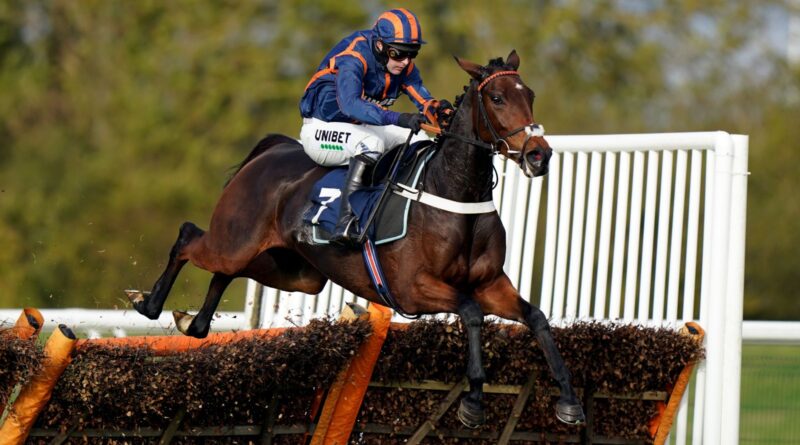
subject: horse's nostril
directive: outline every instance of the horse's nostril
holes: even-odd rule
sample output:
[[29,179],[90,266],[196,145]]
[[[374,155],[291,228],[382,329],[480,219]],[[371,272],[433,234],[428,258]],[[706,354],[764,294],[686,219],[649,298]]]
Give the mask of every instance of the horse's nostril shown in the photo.
[[544,154],[542,150],[540,149],[534,149],[526,155],[528,162],[533,163],[537,163],[542,162],[544,158]]
[[547,149],[535,148],[524,155],[524,169],[529,177],[538,177],[547,174],[549,161],[549,153]]

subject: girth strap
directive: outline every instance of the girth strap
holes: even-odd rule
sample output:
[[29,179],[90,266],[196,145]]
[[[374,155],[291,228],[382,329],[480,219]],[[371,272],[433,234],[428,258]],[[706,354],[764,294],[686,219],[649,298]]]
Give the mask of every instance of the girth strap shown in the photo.
[[375,247],[371,239],[367,237],[363,245],[362,253],[369,276],[377,293],[381,299],[384,305],[392,309],[405,318],[410,319],[418,319],[421,315],[409,315],[400,308],[396,300],[389,289],[387,280],[385,279]]
[[420,190],[401,184],[396,184],[397,188],[393,190],[393,194],[436,208],[453,213],[462,214],[474,214],[491,213],[496,211],[493,201],[475,202],[463,202],[451,200]]

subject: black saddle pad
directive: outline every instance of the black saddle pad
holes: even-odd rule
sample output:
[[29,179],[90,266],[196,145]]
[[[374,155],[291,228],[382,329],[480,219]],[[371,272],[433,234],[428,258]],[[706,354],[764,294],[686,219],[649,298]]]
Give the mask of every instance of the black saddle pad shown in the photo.
[[[327,244],[337,223],[340,204],[340,191],[346,178],[346,168],[336,168],[318,181],[312,189],[309,198],[312,204],[304,216],[304,221],[312,225],[312,242],[316,244]],[[370,229],[370,236],[376,245],[387,243],[401,239],[406,236],[407,232],[411,201],[389,191],[381,209],[378,210],[375,221]],[[387,185],[386,180],[399,146],[390,151],[384,154],[372,170],[365,175],[371,178],[371,185],[353,193],[350,197],[351,206],[360,224],[364,224],[377,204],[381,194]],[[399,162],[396,182],[416,188],[422,179],[425,164],[435,154],[435,145],[429,140],[410,145]]]

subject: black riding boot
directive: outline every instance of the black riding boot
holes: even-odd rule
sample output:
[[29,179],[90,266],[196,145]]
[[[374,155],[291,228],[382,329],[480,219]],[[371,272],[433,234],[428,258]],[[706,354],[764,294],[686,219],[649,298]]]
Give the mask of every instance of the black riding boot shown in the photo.
[[334,234],[330,239],[330,243],[343,247],[352,248],[358,248],[356,228],[356,218],[353,214],[349,199],[350,195],[363,186],[363,174],[371,160],[365,156],[357,156],[350,159],[349,167],[346,180],[341,193],[341,205],[336,228]]

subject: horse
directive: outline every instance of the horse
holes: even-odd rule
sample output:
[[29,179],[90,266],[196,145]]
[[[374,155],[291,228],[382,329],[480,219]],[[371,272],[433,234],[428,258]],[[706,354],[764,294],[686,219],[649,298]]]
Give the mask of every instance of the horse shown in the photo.
[[[186,335],[203,339],[209,332],[211,320],[226,286],[236,277],[248,277],[272,288],[317,295],[329,280],[370,301],[382,303],[365,270],[359,251],[310,243],[310,227],[302,219],[312,185],[330,170],[313,163],[296,140],[276,133],[265,136],[239,166],[225,186],[213,212],[208,232],[187,221],[181,226],[164,271],[149,294],[134,291],[128,294],[135,310],[152,319],[158,318],[178,273],[188,261],[213,274],[205,300],[197,315],[173,311],[177,328]],[[486,314],[525,324],[532,330],[561,392],[554,411],[560,421],[573,425],[585,421],[583,410],[570,383],[570,374],[551,335],[549,323],[541,310],[523,299],[503,270],[506,246],[505,230],[496,211],[477,214],[460,214],[415,202],[411,207],[406,238],[376,247],[388,284],[393,290],[398,312],[409,314],[455,313],[461,318],[468,338],[468,360],[466,374],[470,386],[457,411],[459,419],[470,428],[485,423],[482,386],[486,378],[481,356],[481,327]],[[437,137],[438,151],[429,161],[421,189],[449,200],[470,203],[492,201],[493,155],[500,154],[517,163],[527,177],[546,175],[552,151],[533,117],[534,92],[522,81],[518,69],[521,60],[514,50],[505,59],[495,58],[485,66],[456,57],[456,62],[470,77],[446,131]]]

